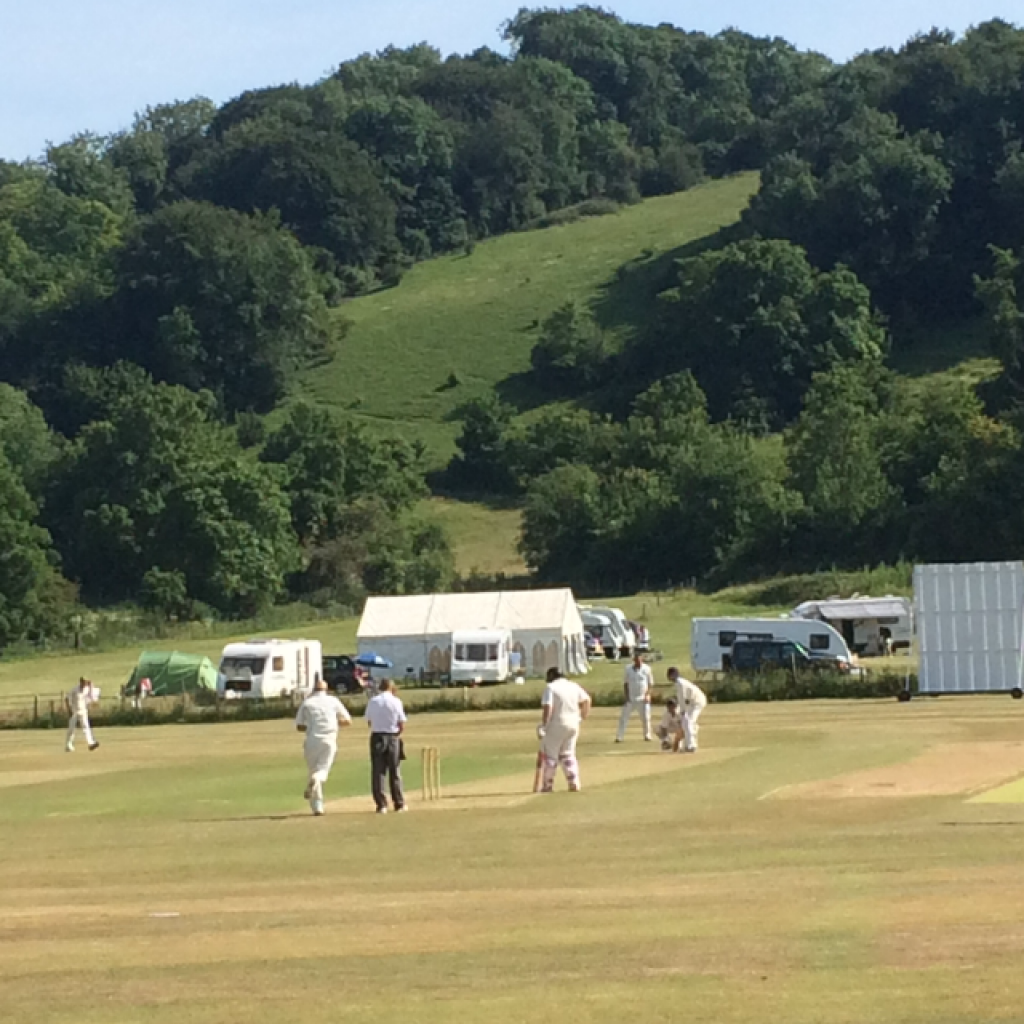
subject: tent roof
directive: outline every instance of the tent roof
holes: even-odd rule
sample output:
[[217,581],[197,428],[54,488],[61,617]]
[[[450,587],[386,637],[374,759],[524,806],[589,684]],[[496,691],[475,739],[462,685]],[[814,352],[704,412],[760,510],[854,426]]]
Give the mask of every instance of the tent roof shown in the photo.
[[883,598],[859,598],[804,602],[794,609],[794,614],[801,617],[819,617],[828,620],[891,618],[909,615],[910,603],[906,598],[888,596]]
[[388,597],[372,597],[367,600],[357,634],[360,639],[379,637],[435,635],[464,630],[504,628],[515,631],[554,629],[571,634],[583,633],[583,628],[572,590],[561,589]]

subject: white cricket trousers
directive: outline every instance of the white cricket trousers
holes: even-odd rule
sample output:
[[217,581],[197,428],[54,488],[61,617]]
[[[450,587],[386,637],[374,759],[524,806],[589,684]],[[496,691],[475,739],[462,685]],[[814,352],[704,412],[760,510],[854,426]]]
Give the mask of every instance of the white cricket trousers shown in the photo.
[[87,711],[70,714],[66,738],[66,751],[72,751],[74,747],[75,730],[80,727],[88,745],[93,745],[94,739]]
[[337,742],[307,737],[304,746],[304,750],[309,776],[311,799],[321,800],[323,796],[323,786],[327,780],[337,752]]
[[544,739],[541,741],[540,750],[543,762],[541,793],[552,793],[559,763],[561,765],[570,789],[579,790],[581,786],[578,761],[576,757],[576,744],[580,728],[548,723]]
[[623,706],[618,727],[617,740],[622,741],[625,737],[626,728],[634,711],[638,712],[642,720],[644,740],[651,739],[651,704],[644,699],[636,700],[630,699]]
[[698,749],[698,739],[699,727],[698,720],[704,709],[704,705],[697,705],[684,709],[682,717],[683,723],[685,750],[692,752]]

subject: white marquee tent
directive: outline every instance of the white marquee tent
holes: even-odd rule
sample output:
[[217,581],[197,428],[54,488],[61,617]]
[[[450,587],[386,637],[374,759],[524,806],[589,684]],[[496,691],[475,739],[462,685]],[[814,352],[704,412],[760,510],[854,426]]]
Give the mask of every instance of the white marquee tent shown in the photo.
[[512,649],[520,653],[522,666],[528,674],[538,676],[556,666],[569,675],[583,674],[589,671],[582,623],[572,590],[561,589],[384,597],[372,597],[367,600],[357,633],[359,653],[375,652],[393,662],[395,674],[444,673],[450,669],[452,632],[466,630],[508,629],[512,635]]

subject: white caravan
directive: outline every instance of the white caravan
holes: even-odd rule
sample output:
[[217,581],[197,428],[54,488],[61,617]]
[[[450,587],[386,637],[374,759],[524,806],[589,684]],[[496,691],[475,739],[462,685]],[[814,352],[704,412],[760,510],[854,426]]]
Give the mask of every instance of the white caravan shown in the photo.
[[218,671],[218,693],[223,696],[243,698],[269,698],[309,692],[316,677],[323,678],[322,649],[320,640],[289,640],[256,638],[243,642],[228,644],[223,650]]
[[453,683],[462,682],[499,683],[507,681],[510,674],[510,652],[512,640],[510,630],[480,630],[453,631],[451,642],[452,657],[449,677]]
[[861,597],[803,602],[793,610],[792,616],[824,621],[830,624],[842,634],[849,647],[858,655],[879,656],[895,650],[911,648],[914,629],[911,602],[906,598],[889,595],[882,598]]
[[694,618],[692,622],[691,641],[691,664],[696,671],[721,672],[727,669],[733,645],[737,640],[789,640],[800,644],[812,653],[827,654],[853,664],[854,659],[843,637],[829,623],[801,618]]
[[[620,609],[606,606],[579,605],[578,608],[585,627],[599,637],[606,657],[612,658],[631,655],[637,643],[635,635],[624,614]],[[594,632],[598,627],[602,628],[600,634]]]

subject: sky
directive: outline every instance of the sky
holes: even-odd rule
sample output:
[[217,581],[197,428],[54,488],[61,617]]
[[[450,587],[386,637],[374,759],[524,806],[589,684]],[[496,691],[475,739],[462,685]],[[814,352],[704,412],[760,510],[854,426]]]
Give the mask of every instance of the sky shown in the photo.
[[[203,95],[220,104],[248,89],[295,81],[307,85],[330,73],[341,61],[391,45],[404,46],[426,41],[446,53],[465,53],[485,45],[504,51],[499,28],[525,0],[124,0],[6,0],[0,31],[0,158],[16,160],[41,157],[48,142],[60,142],[83,130],[106,134],[130,127],[134,114],[147,106]],[[713,33],[732,26],[755,35],[781,36],[801,48],[818,50],[840,61],[866,49],[900,45],[915,33],[937,26],[960,31],[995,16],[1024,26],[1024,0],[715,0],[606,0],[599,4],[630,21],[651,24],[670,22],[686,29]],[[560,6],[557,0],[527,6]]]

